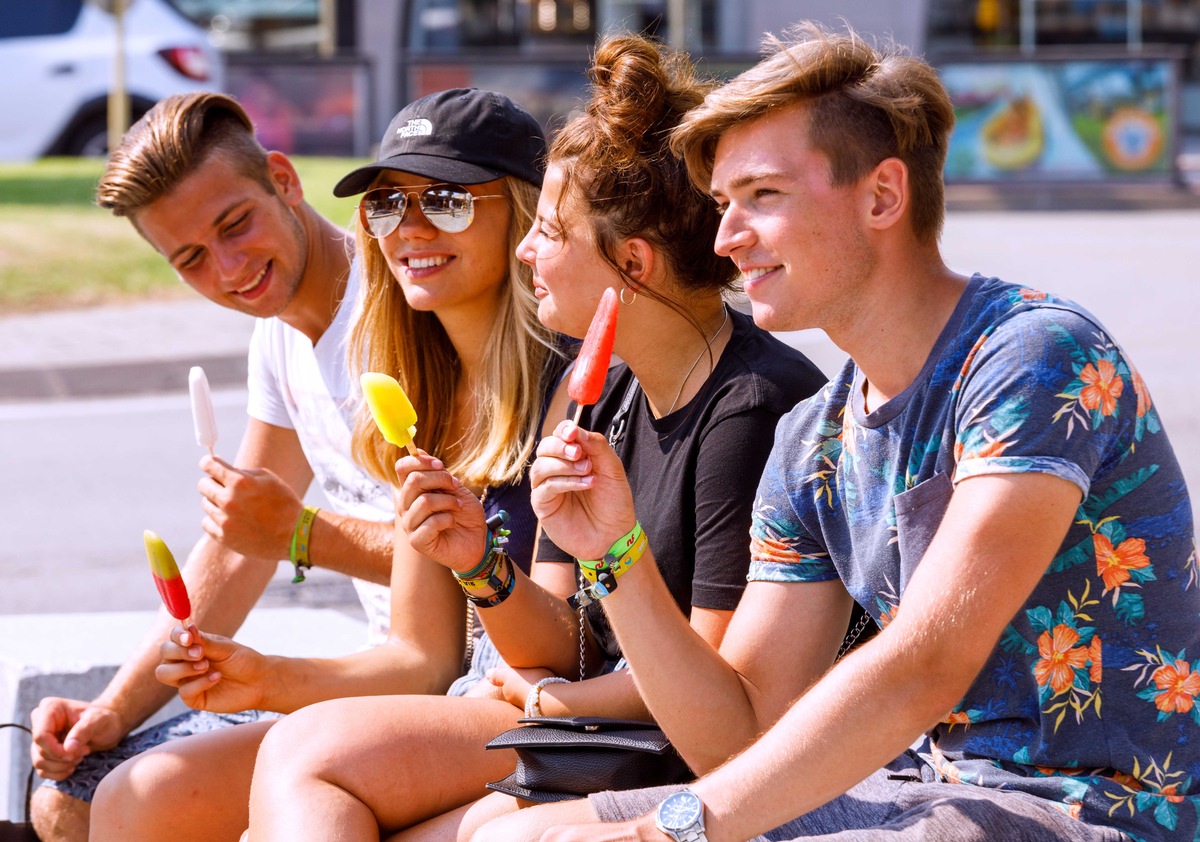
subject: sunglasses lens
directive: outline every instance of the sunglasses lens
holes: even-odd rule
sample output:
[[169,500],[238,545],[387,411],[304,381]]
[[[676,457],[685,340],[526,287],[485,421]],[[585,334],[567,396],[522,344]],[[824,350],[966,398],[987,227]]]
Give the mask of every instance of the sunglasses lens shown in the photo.
[[379,238],[386,237],[398,227],[404,215],[407,199],[406,194],[398,191],[378,190],[367,194],[360,202],[359,209],[361,222],[365,229],[372,237]]
[[464,231],[473,222],[473,198],[469,191],[458,185],[439,185],[427,189],[420,194],[420,206],[423,213],[432,224],[444,232],[453,233]]

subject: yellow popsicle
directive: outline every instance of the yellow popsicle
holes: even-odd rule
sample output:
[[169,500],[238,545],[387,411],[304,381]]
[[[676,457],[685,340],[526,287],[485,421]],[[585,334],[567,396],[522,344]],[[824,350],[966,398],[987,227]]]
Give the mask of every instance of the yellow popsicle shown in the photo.
[[381,433],[388,442],[400,447],[406,447],[411,455],[417,455],[412,440],[416,433],[417,415],[410,401],[396,379],[386,374],[375,372],[364,372],[360,379],[363,392],[372,416]]

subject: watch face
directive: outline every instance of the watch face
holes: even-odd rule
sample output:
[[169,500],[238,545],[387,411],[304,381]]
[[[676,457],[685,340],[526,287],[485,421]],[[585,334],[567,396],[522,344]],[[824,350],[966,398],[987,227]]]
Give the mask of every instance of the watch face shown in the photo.
[[696,824],[700,818],[704,806],[697,795],[689,791],[681,791],[668,796],[661,804],[658,811],[658,817],[665,829],[676,831],[683,830]]

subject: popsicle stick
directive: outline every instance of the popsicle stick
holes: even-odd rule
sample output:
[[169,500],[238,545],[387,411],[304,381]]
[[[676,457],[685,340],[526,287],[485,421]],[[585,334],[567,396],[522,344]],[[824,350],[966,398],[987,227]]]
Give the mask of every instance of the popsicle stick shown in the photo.
[[578,404],[573,418],[573,423],[577,426],[579,426],[584,406],[583,404]]
[[418,456],[418,451],[414,445],[411,441],[406,442],[405,446],[409,454],[410,455],[415,457]]

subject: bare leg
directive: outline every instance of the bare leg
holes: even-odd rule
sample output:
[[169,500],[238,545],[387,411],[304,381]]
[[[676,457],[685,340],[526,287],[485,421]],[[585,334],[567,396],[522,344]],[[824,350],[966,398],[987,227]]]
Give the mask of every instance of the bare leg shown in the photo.
[[435,696],[392,696],[339,699],[308,707],[281,720],[264,741],[256,763],[250,802],[250,840],[327,841],[329,827],[339,828],[339,839],[377,839],[380,832],[392,833],[457,808],[487,794],[485,783],[507,776],[516,765],[512,751],[486,751],[485,742],[515,724],[523,712],[506,702],[474,698]]
[[40,839],[44,842],[87,842],[89,829],[90,804],[49,787],[43,786],[34,791],[31,807],[31,820]]
[[244,724],[187,737],[157,746],[123,763],[103,780],[97,791],[92,814],[92,842],[111,840],[133,842],[169,839],[173,842],[214,842],[238,839],[248,822],[247,802],[256,753],[265,734],[277,721]]
[[596,822],[597,817],[588,800],[583,798],[575,800],[542,805],[520,810],[487,823],[471,836],[470,842],[536,842],[546,830],[554,826]]
[[527,803],[500,792],[493,792],[487,796],[469,804],[421,823],[387,838],[387,842],[467,842],[475,831],[488,821],[516,811],[522,805]]

